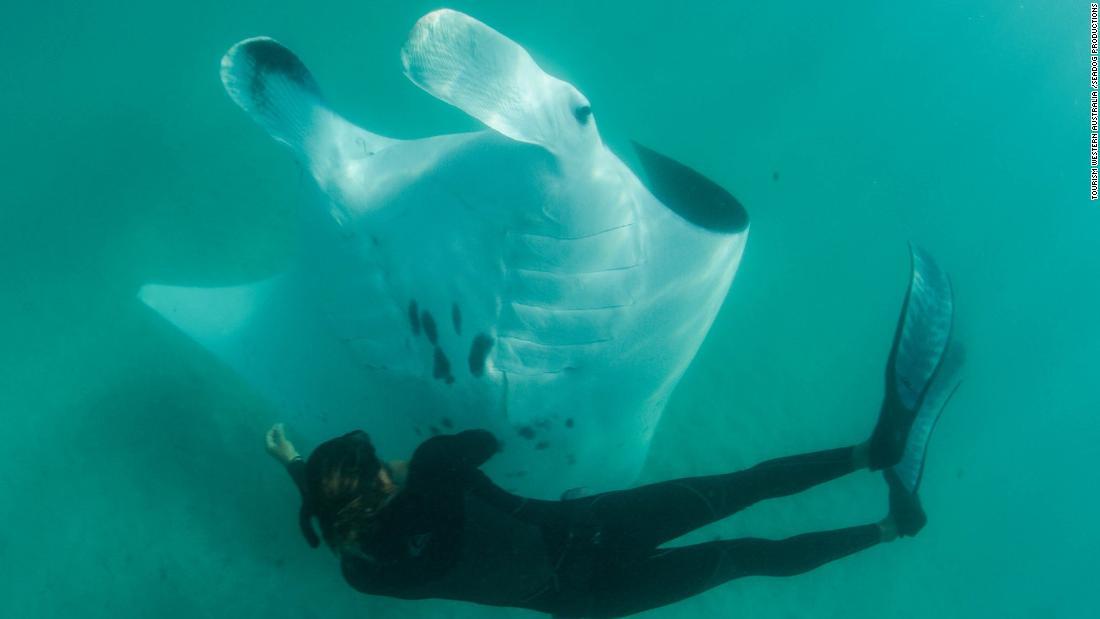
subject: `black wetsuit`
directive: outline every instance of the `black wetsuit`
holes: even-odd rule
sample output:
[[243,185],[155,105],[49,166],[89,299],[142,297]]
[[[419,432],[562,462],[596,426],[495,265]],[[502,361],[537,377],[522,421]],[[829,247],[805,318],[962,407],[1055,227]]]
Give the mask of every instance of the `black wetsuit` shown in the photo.
[[[745,471],[713,476],[686,478],[571,500],[543,501],[515,496],[498,487],[478,468],[497,451],[497,440],[486,431],[466,431],[455,435],[437,436],[422,443],[412,457],[405,486],[377,516],[380,520],[374,534],[340,559],[345,579],[360,592],[408,599],[443,598],[493,605],[518,607],[573,617],[618,617],[672,603],[736,578],[755,575],[786,576],[798,574],[879,543],[880,531],[876,524],[805,534],[781,540],[742,538],[664,549],[658,546],[764,499],[792,494],[854,471],[851,448],[841,448],[767,461]],[[304,466],[299,459],[287,468],[301,487]]]

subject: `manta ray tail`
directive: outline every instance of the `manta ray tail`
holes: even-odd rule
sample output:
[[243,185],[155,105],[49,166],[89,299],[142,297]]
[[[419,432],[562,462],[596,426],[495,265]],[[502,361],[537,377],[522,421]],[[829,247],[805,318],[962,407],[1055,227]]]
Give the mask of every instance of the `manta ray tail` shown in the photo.
[[221,78],[228,95],[274,138],[288,145],[307,160],[331,161],[334,157],[350,157],[370,153],[387,145],[391,140],[368,132],[351,124],[329,109],[311,72],[295,54],[270,37],[256,37],[239,42],[226,53],[221,62]]

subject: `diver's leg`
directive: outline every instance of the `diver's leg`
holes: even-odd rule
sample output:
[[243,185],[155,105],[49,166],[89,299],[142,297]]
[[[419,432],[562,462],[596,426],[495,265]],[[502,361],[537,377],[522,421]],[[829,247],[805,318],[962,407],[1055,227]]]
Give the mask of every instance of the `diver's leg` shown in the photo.
[[867,466],[867,446],[861,445],[790,456],[767,461],[746,470],[726,474],[676,479],[627,490],[605,493],[575,501],[575,508],[585,514],[585,519],[598,525],[608,542],[620,548],[642,552],[705,525],[724,518],[761,500],[794,494]]
[[870,524],[849,528],[804,534],[781,540],[772,540],[749,538],[712,542],[671,549],[656,549],[644,558],[615,566],[606,571],[607,581],[594,583],[594,617],[618,617],[658,607],[691,597],[727,581],[746,576],[791,576],[800,574],[885,541],[880,525]]

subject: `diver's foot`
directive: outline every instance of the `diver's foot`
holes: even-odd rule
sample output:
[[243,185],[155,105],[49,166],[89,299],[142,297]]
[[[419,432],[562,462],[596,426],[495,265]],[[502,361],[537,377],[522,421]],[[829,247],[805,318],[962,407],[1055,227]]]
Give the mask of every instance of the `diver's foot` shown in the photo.
[[871,438],[868,442],[868,450],[867,457],[869,468],[873,471],[885,469],[898,463],[904,454],[906,441],[916,415],[914,411],[906,410],[897,403],[887,400],[883,405],[876,425]]
[[926,525],[927,519],[916,491],[909,491],[893,469],[888,469],[883,473],[889,487],[889,514],[886,520],[880,524],[884,534],[884,541],[888,541],[885,536],[892,531],[895,536],[913,537]]
[[926,253],[915,247],[911,247],[912,269],[908,292],[901,312],[888,362],[886,376],[886,394],[879,418],[870,441],[870,469],[879,470],[894,466],[902,460],[914,421],[921,410],[930,385],[940,366],[950,338],[953,314],[953,300],[950,282],[947,276]]

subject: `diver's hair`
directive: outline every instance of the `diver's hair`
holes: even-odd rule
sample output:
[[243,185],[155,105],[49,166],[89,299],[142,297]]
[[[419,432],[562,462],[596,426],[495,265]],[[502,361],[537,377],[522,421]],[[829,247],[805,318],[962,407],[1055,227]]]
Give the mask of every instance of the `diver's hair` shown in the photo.
[[356,431],[321,444],[310,456],[306,465],[306,491],[300,516],[301,530],[312,547],[320,545],[311,523],[311,518],[316,518],[324,541],[335,550],[355,544],[373,528],[375,516],[387,496],[387,491],[378,479],[378,474],[383,465],[377,457],[368,435],[361,431]]

